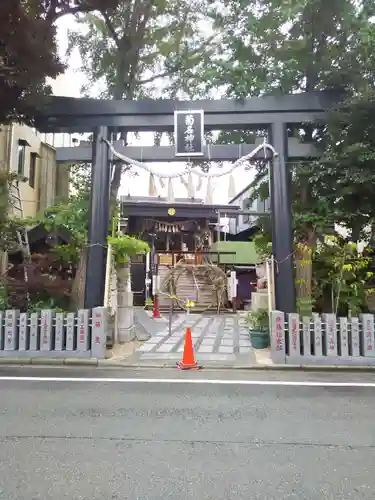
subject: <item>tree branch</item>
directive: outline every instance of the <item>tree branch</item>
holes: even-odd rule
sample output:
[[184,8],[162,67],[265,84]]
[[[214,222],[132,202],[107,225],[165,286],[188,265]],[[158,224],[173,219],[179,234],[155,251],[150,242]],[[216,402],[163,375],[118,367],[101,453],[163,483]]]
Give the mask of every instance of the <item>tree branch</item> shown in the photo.
[[46,14],[46,20],[50,21],[52,23],[54,22],[58,5],[58,0],[51,0],[48,8]]
[[[173,75],[181,69],[182,69],[183,65],[184,64],[180,63],[179,64],[170,69],[146,79],[142,80],[137,80],[134,85],[142,85],[150,83],[160,78],[162,78]],[[190,57],[194,57],[202,52],[202,47],[199,47],[199,48],[193,51],[190,55]],[[214,39],[216,35],[212,35],[205,43],[205,47],[208,44]]]
[[134,82],[136,86],[140,85],[144,85],[152,82],[158,79],[173,75],[174,74],[179,71],[180,67],[180,66],[161,73],[160,73],[149,78],[142,80],[138,80]]
[[52,8],[48,14],[47,13],[46,19],[52,24],[62,17],[69,14],[74,15],[80,13],[88,13],[92,12],[93,9],[89,7],[84,8],[82,7],[70,7],[72,8],[65,9],[59,12],[53,11]]
[[52,24],[56,22],[60,18],[64,16],[69,14],[74,15],[80,13],[85,14],[97,10],[102,10],[99,8],[105,5],[107,10],[110,9],[115,8],[118,2],[117,0],[102,0],[102,2],[91,2],[91,0],[84,0],[71,2],[71,0],[45,0],[44,3],[46,7],[46,15],[45,19]]
[[121,50],[121,43],[118,35],[115,30],[112,22],[109,17],[109,16],[106,11],[102,10],[100,10],[100,12],[103,17],[108,30],[110,33],[118,49]]

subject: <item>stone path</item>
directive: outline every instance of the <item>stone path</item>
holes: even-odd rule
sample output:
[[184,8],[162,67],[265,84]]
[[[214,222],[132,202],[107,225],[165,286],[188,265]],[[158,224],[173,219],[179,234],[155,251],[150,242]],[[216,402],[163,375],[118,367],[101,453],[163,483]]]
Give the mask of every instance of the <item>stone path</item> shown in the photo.
[[135,354],[140,362],[163,360],[170,361],[181,359],[184,343],[186,327],[190,327],[197,361],[224,362],[231,364],[237,363],[253,365],[256,361],[251,345],[248,329],[245,324],[243,316],[236,314],[225,314],[221,315],[211,314],[192,314],[188,317],[184,314],[178,314],[174,318],[170,335],[168,322],[164,319],[161,329],[140,347],[136,350]]

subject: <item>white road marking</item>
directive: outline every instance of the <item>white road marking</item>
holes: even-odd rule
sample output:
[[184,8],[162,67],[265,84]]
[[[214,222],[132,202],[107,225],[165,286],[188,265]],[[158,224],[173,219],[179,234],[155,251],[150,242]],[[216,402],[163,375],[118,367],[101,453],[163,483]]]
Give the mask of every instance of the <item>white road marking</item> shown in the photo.
[[59,377],[49,377],[1,376],[0,381],[31,382],[55,382],[60,383],[64,382],[83,383],[103,383],[144,384],[173,384],[210,385],[233,385],[256,386],[269,386],[304,387],[344,387],[349,388],[353,387],[364,388],[375,388],[375,382],[349,382],[311,381],[262,380],[208,379],[189,379],[137,378],[99,378]]

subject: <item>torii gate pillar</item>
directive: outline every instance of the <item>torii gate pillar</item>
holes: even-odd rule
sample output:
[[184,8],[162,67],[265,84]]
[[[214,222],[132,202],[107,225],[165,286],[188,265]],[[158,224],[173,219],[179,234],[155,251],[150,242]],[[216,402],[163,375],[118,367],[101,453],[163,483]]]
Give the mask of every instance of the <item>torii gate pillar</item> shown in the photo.
[[90,309],[104,305],[105,287],[106,267],[107,242],[109,227],[110,178],[109,157],[108,145],[101,139],[109,139],[108,127],[104,126],[100,126],[96,128],[94,135],[92,153],[92,174],[89,215],[88,240],[84,305],[84,309]]

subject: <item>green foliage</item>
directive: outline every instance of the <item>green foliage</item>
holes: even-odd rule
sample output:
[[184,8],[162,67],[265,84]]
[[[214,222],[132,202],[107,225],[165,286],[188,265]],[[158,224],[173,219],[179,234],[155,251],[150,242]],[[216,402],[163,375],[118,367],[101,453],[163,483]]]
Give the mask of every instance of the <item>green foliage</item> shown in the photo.
[[71,13],[84,12],[99,8],[106,10],[116,5],[118,0],[0,0],[0,29],[1,33],[0,54],[0,123],[10,120],[21,120],[31,124],[35,117],[36,109],[46,97],[51,94],[51,88],[46,83],[46,77],[54,78],[65,69],[57,54],[55,21],[63,15]]
[[[152,8],[146,0],[120,1],[117,9],[108,15],[102,12],[79,17],[78,22],[85,28],[70,34],[69,52],[78,47],[87,79],[86,93],[99,83],[104,90],[103,95],[116,98],[167,97],[210,97],[214,94],[239,99],[252,96],[329,89],[347,92],[344,107],[331,111],[327,125],[300,124],[289,128],[288,136],[313,144],[323,152],[320,159],[311,158],[287,163],[291,174],[292,205],[296,251],[299,244],[307,246],[312,254],[313,288],[311,284],[311,263],[303,269],[303,256],[296,256],[296,268],[300,265],[297,285],[306,292],[299,296],[299,308],[304,311],[311,308],[315,300],[318,308],[324,305],[333,288],[334,304],[339,296],[339,311],[348,303],[352,311],[364,306],[363,293],[355,289],[357,285],[364,290],[368,278],[363,268],[343,272],[339,265],[346,242],[335,248],[337,263],[331,257],[324,261],[325,234],[335,234],[335,223],[349,229],[348,239],[375,239],[375,199],[372,195],[375,173],[375,24],[369,20],[375,13],[375,2],[348,0],[249,0],[232,0],[223,4],[202,0],[191,2],[172,0],[160,0]],[[59,206],[59,218],[76,229],[75,240],[86,239],[88,195],[83,192],[83,197],[71,199],[66,210]],[[256,166],[250,198],[268,198],[268,169],[259,162]],[[264,135],[266,131],[236,131],[222,133],[211,142],[230,143],[253,143],[256,138]],[[264,232],[256,238],[257,250],[265,257],[269,256],[270,227],[260,220]],[[116,174],[111,195],[116,198],[120,177]],[[120,261],[127,255],[118,242]],[[326,283],[319,273],[324,270]]]
[[188,1],[184,0],[160,0],[151,3],[146,0],[136,0],[132,2],[120,0],[117,8],[110,13],[100,11],[77,17],[77,21],[84,29],[70,31],[68,55],[77,47],[82,59],[82,69],[88,79],[82,91],[91,95],[93,87],[100,83],[104,89],[102,95],[118,99],[140,97],[147,95],[160,95],[160,84],[165,88],[173,77],[193,68],[205,58],[206,62],[214,45],[209,46],[207,38],[200,29],[200,22],[204,17],[207,2],[203,0]]
[[[296,303],[296,307],[297,313],[301,315],[303,317],[311,317],[312,315],[314,303],[313,299],[310,297],[300,297],[302,298],[297,298]],[[328,312],[325,310],[321,312]]]
[[225,86],[227,95],[237,98],[269,92],[276,93],[327,88],[348,87],[353,78],[360,78],[361,61],[357,59],[358,36],[354,36],[368,25],[368,7],[352,0],[333,0],[329,2],[322,0],[253,0],[249,1],[237,0],[226,3],[226,9],[212,9],[211,13],[215,28],[221,35],[221,50],[215,53],[209,73],[217,85]]
[[9,176],[7,173],[1,172],[0,175],[0,222],[4,222],[7,217],[9,205]]
[[71,194],[67,200],[58,201],[45,212],[37,217],[26,219],[25,223],[30,226],[39,224],[43,224],[47,230],[52,232],[55,230],[64,229],[69,231],[72,241],[70,245],[62,245],[55,248],[54,251],[63,261],[76,262],[80,251],[87,242],[88,224],[88,215],[89,207],[91,175],[89,166],[85,164],[71,165],[70,177],[71,183]]
[[[215,36],[208,33],[206,11],[212,0],[158,0],[154,3],[147,0],[119,0],[117,8],[108,13],[102,10],[83,16],[77,16],[76,20],[80,28],[69,32],[68,56],[77,48],[82,61],[81,69],[86,77],[86,83],[82,89],[83,94],[91,97],[101,89],[100,96],[117,99],[139,99],[147,97],[166,98],[185,97],[190,94],[189,76],[199,67],[209,66],[211,56],[218,47],[214,42]],[[121,179],[121,167],[117,165],[111,183],[111,199],[116,201]],[[119,130],[122,139],[128,139],[126,130]],[[155,141],[160,140],[162,134],[155,134]]]
[[54,298],[50,297],[42,297],[34,296],[28,306],[27,312],[30,313],[36,312],[40,312],[44,309],[52,309],[56,312],[64,312],[65,308],[61,306],[60,302]]
[[254,236],[252,240],[255,246],[256,251],[259,256],[261,260],[265,260],[271,256],[272,252],[272,244],[271,240],[270,233],[264,231],[260,231]]
[[[234,0],[227,3],[224,9],[212,9],[209,13],[220,40],[220,49],[211,58],[211,65],[196,72],[195,77],[204,81],[206,93],[213,87],[221,90],[222,95],[240,99],[251,96],[331,89],[346,92],[345,106],[331,111],[327,125],[300,124],[289,128],[287,136],[313,143],[322,153],[321,159],[308,158],[303,161],[290,161],[292,203],[295,244],[307,245],[314,252],[326,234],[335,234],[335,223],[349,229],[348,239],[356,241],[362,238],[375,241],[375,199],[372,195],[372,187],[375,181],[375,127],[373,118],[375,110],[375,24],[370,19],[375,13],[375,2],[348,0],[333,0],[328,2],[321,0],[253,0],[249,2]],[[255,174],[250,193],[251,200],[269,197],[269,171],[264,164],[259,163],[254,166]],[[299,280],[304,279],[306,283],[299,283],[298,287],[306,292],[299,297],[299,307],[303,310],[311,309],[315,299],[311,295],[311,269],[303,269],[298,261]],[[251,142],[262,133],[234,131],[220,134],[219,142]],[[260,219],[264,234],[258,244],[260,253],[267,255],[263,240],[271,239],[269,225]]]
[[[338,112],[332,113],[325,139],[325,151],[314,173],[313,182],[320,186],[321,192],[337,221],[349,229],[352,240],[356,241],[362,238],[367,239],[366,230],[375,218],[375,202],[372,191],[372,186],[375,181],[375,127],[373,118],[375,110],[375,88],[360,89],[357,95],[346,102],[346,106]],[[373,73],[375,79],[375,65]]]
[[[327,127],[304,125],[290,127],[289,137],[295,137],[304,142],[314,142],[324,153],[320,161],[308,159],[302,162],[290,162],[288,166],[292,174],[293,214],[297,241],[307,242],[312,245],[338,222],[360,232],[375,215],[375,204],[370,194],[375,169],[373,168],[375,155],[373,126],[375,66],[375,24],[368,21],[375,12],[375,4],[370,2],[359,3],[354,0],[335,0],[328,2],[321,0],[252,0],[248,2],[234,0],[225,4],[225,9],[211,8],[208,12],[220,41],[221,50],[215,52],[208,67],[196,69],[196,81],[204,81],[206,92],[213,88],[220,89],[225,96],[239,98],[268,94],[288,93],[326,89],[345,90],[351,96],[344,111],[333,113]],[[255,178],[252,184],[252,199],[268,197],[268,171],[264,165],[255,165]],[[219,142],[251,142],[262,133],[234,131],[220,134]]]
[[374,293],[375,290],[371,288],[373,273],[370,269],[372,259],[368,252],[361,254],[358,251],[357,245],[353,243],[348,243],[336,237],[326,238],[325,244],[320,246],[317,252],[313,263],[315,287],[315,297],[318,307],[326,311],[329,306],[331,311],[337,314],[358,316],[356,315],[367,310],[367,299],[368,295]]
[[7,288],[5,284],[4,283],[0,283],[0,311],[2,311],[6,310],[10,308],[9,302],[9,298]]
[[108,242],[112,248],[114,259],[117,265],[120,265],[128,262],[131,257],[135,255],[140,254],[146,253],[150,251],[149,245],[145,242],[134,237],[127,235],[120,235],[115,237],[108,237]]
[[81,252],[81,248],[75,244],[65,244],[63,245],[58,245],[51,249],[51,254],[53,254],[63,263],[70,263],[74,265],[78,263],[80,256]]
[[11,183],[18,179],[21,180],[17,174],[12,172],[0,172],[0,251],[10,252],[19,249],[19,243],[17,237],[17,230],[24,226],[25,222],[19,219],[9,217],[10,201],[10,187]]
[[246,318],[246,322],[251,330],[263,332],[269,332],[269,317],[267,309],[261,309],[257,311],[252,311],[247,314]]

